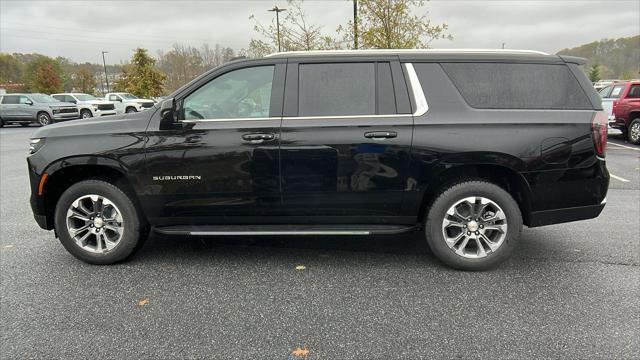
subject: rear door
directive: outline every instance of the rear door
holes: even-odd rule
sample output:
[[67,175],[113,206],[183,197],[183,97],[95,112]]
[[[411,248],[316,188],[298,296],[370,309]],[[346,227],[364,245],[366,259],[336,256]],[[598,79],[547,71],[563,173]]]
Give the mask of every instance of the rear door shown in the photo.
[[2,99],[1,110],[0,115],[6,120],[12,120],[16,119],[16,114],[17,106],[19,102],[19,95],[4,95]]
[[407,185],[407,176],[413,124],[407,90],[399,63],[393,58],[366,61],[356,58],[328,61],[324,58],[317,61],[289,60],[285,94],[285,114],[282,121],[281,162],[283,203],[288,214],[302,217],[321,216],[331,223],[358,222],[383,222],[399,214],[403,192]]

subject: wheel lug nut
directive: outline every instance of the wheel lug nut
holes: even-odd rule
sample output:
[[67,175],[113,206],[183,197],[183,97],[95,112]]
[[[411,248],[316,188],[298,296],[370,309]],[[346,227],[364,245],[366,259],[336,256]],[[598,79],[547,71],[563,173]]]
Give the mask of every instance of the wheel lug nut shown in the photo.
[[475,234],[478,235],[479,235],[479,231],[475,231]]
[[467,235],[470,235],[472,233],[469,231],[468,230]]

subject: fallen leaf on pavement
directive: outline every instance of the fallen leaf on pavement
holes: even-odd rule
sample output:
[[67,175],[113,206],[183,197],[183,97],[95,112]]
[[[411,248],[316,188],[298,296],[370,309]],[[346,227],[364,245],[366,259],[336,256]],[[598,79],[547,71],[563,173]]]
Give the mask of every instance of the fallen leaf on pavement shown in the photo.
[[149,298],[145,297],[141,297],[143,298],[138,299],[137,304],[138,307],[143,307],[149,304],[150,301]]
[[300,270],[301,271],[306,269],[307,268],[303,265],[299,265],[295,267],[296,270]]
[[297,347],[292,351],[292,355],[296,357],[307,357],[310,351],[310,350],[305,347],[303,348]]
[[8,245],[4,246],[4,248],[12,248],[15,246],[13,245]]

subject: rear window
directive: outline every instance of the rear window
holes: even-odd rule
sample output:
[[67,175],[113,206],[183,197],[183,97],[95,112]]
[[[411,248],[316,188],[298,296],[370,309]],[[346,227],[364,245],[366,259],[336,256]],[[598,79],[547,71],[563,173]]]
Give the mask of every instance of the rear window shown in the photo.
[[614,86],[612,91],[610,95],[611,98],[618,98],[621,96],[622,92],[624,89],[624,85],[617,85],[619,86]]
[[575,77],[566,65],[531,64],[495,63],[441,63],[444,69],[469,105],[475,108],[504,109],[592,109],[591,103]]

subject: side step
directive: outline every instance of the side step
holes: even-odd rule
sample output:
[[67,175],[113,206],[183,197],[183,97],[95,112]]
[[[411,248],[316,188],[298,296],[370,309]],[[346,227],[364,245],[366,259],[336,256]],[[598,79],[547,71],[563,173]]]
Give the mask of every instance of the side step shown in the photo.
[[195,226],[173,226],[153,227],[156,232],[167,235],[215,236],[280,235],[370,235],[397,234],[410,232],[416,229],[416,226],[402,225],[273,225],[217,225]]

